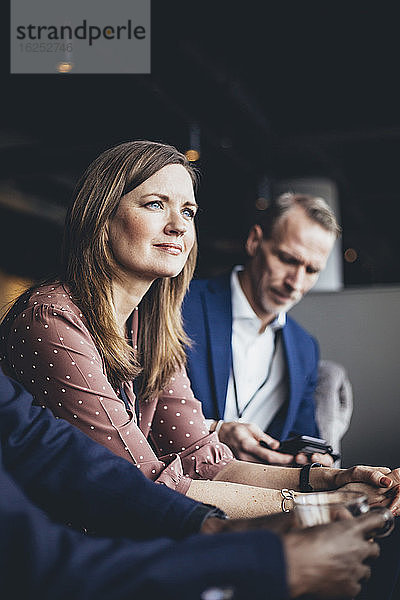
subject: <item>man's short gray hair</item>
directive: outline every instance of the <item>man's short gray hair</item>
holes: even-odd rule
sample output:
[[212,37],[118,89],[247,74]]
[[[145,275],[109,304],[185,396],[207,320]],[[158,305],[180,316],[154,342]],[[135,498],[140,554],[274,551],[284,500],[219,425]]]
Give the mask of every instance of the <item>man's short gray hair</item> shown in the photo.
[[322,197],[318,197],[306,194],[298,194],[290,192],[285,192],[272,200],[264,211],[256,218],[254,222],[260,224],[265,239],[270,239],[274,232],[276,226],[291,209],[295,206],[300,206],[309,218],[317,223],[327,231],[334,234],[336,238],[340,235],[341,229],[332,210],[326,201]]

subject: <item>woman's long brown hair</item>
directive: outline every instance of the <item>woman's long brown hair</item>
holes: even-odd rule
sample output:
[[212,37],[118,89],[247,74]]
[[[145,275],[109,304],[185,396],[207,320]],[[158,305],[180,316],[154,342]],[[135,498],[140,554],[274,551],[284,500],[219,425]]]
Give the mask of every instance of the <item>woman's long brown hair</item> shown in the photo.
[[136,390],[142,399],[150,400],[164,387],[177,368],[185,364],[185,345],[188,341],[183,329],[181,317],[181,305],[195,268],[197,253],[196,241],[181,273],[176,277],[156,280],[140,302],[140,323],[137,355],[119,332],[114,314],[111,283],[118,269],[108,242],[108,222],[115,212],[122,196],[134,189],[166,165],[179,163],[186,168],[195,186],[197,182],[197,173],[184,156],[172,146],[151,141],[135,141],[122,144],[105,151],[89,166],[79,181],[74,194],[75,199],[67,215],[63,245],[63,270],[61,281],[69,287],[72,296],[84,314],[90,331],[104,361],[108,378],[114,387],[141,374]]

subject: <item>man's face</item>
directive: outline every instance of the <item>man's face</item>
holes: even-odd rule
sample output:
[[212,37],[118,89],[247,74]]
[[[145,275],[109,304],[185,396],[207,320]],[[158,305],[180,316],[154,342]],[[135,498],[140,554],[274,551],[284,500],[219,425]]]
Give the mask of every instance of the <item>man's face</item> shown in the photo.
[[246,244],[246,250],[250,258],[245,270],[243,285],[245,293],[258,316],[265,319],[269,315],[274,315],[281,311],[286,312],[296,304],[315,284],[321,271],[325,266],[335,240],[334,234],[329,232],[307,216],[301,207],[295,206],[288,211],[276,228],[271,240],[264,240],[260,226],[256,225],[251,229]]

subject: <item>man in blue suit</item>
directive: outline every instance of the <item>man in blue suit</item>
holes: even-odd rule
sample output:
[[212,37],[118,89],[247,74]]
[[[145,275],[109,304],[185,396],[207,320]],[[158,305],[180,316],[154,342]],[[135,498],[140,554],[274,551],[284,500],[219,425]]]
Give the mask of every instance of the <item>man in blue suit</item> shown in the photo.
[[[250,230],[245,246],[247,261],[244,267],[235,267],[231,274],[207,280],[194,280],[185,299],[183,313],[185,329],[193,343],[188,349],[188,372],[195,396],[201,401],[210,429],[218,432],[221,440],[230,446],[238,459],[287,465],[293,461],[293,456],[276,452],[280,440],[299,434],[318,437],[313,396],[317,380],[319,352],[316,340],[286,314],[312,288],[325,265],[340,230],[332,211],[323,199],[310,196],[287,193],[274,200]],[[331,456],[318,454],[310,458],[329,466],[333,461]],[[309,460],[303,455],[298,455],[295,460],[299,463]],[[270,448],[261,447],[260,439]]]
[[[292,530],[293,518],[285,513],[260,519],[226,520],[218,509],[194,501],[164,486],[155,484],[129,463],[113,454],[64,421],[55,419],[50,411],[32,405],[32,397],[16,382],[5,377],[0,371],[0,572],[1,592],[3,600],[71,600],[131,600],[135,598],[154,600],[264,599],[279,600],[310,594],[319,598],[354,597],[361,588],[360,582],[370,576],[370,567],[364,563],[378,555],[378,545],[368,539],[386,522],[383,513],[370,513],[355,519],[302,530]],[[382,571],[376,564],[377,589],[372,578],[369,599],[376,598],[375,587],[382,599],[388,598],[397,578],[398,556],[391,550],[392,561],[386,562]]]

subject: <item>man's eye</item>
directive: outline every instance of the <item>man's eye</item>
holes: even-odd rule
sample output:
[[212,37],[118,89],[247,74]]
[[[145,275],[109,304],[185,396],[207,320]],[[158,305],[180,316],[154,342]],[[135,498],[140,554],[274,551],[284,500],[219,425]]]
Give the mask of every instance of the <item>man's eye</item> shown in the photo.
[[282,263],[283,262],[287,264],[293,264],[297,261],[291,257],[286,255],[280,254],[278,255]]

